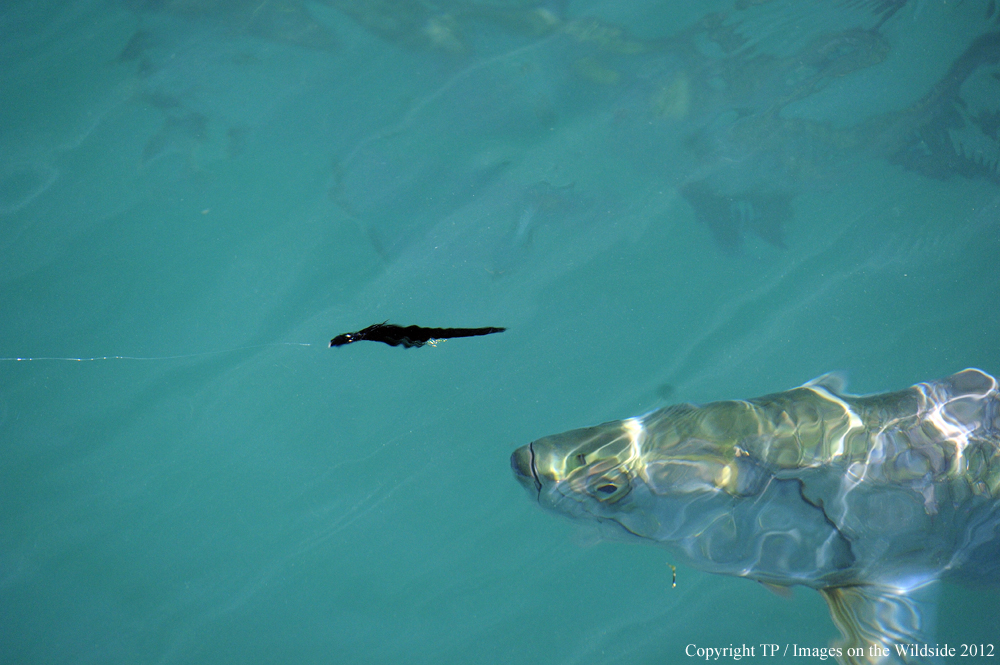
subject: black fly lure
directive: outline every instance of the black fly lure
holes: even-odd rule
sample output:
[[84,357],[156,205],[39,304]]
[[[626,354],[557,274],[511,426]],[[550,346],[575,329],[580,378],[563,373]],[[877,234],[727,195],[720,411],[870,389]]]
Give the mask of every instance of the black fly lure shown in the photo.
[[472,337],[504,332],[506,328],[500,327],[468,328],[428,328],[416,326],[408,326],[404,327],[384,322],[379,324],[375,324],[358,331],[341,334],[333,338],[330,343],[330,347],[338,347],[360,341],[370,341],[381,342],[391,346],[397,346],[401,345],[406,348],[419,347],[429,343],[433,345],[439,340],[462,337]]

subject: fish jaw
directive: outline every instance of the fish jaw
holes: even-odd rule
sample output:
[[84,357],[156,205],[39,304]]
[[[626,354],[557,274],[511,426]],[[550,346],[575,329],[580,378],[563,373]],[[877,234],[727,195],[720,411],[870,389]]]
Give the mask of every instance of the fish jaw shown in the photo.
[[536,499],[541,488],[541,484],[537,477],[534,467],[532,448],[530,444],[519,448],[511,455],[511,466],[517,481]]

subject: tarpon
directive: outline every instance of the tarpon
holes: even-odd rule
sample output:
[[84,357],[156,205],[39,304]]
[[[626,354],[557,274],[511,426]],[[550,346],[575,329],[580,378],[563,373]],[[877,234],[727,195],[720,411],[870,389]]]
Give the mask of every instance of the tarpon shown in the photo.
[[[510,458],[515,477],[544,508],[575,518],[599,522],[627,539],[661,544],[689,565],[705,571],[753,579],[776,588],[802,585],[819,590],[844,638],[837,645],[842,663],[914,662],[894,650],[901,643],[933,643],[934,602],[939,579],[978,583],[1000,581],[1000,398],[996,379],[978,369],[968,369],[941,380],[921,383],[902,391],[865,396],[846,395],[840,378],[828,374],[793,390],[752,399],[672,406],[637,417],[545,437],[517,449]],[[870,645],[880,645],[891,653],[875,658]]]

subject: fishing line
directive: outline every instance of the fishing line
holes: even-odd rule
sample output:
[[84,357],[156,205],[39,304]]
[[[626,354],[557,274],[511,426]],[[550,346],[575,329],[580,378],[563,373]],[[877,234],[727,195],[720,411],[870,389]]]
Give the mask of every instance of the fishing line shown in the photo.
[[274,346],[313,346],[309,343],[279,342],[238,347],[227,349],[169,356],[147,357],[125,356],[108,356],[79,358],[73,357],[2,357],[0,361],[15,361],[19,362],[38,361],[61,361],[84,362],[120,360],[145,361],[159,361],[181,359],[223,354]]

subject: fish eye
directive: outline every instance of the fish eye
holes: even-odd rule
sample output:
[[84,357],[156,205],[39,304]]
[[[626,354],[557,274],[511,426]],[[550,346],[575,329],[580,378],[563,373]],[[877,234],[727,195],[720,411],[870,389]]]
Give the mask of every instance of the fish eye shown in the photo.
[[591,496],[601,503],[607,503],[611,504],[616,503],[628,495],[631,490],[631,485],[627,475],[620,472],[614,472],[593,477],[588,491]]
[[586,455],[582,453],[580,453],[576,455],[576,460],[579,465],[584,466],[586,465]]

